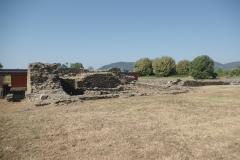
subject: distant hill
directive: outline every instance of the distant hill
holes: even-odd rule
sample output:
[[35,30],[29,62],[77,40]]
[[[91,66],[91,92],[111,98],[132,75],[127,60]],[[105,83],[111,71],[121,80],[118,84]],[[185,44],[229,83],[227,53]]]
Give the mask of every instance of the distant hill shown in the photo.
[[[117,63],[113,63],[106,65],[105,65],[98,69],[99,70],[104,70],[115,67],[118,68],[120,68],[122,70],[131,70],[131,71],[133,70],[133,66],[134,62],[115,62]],[[240,66],[240,61],[236,61],[238,62],[234,62],[223,64],[222,64],[218,62],[214,62],[214,70],[216,70],[220,68],[223,70],[235,68],[235,67]]]
[[240,66],[240,61],[236,61],[238,62],[234,62],[223,64],[222,64],[218,62],[214,62],[214,70],[221,69],[223,70],[235,68],[238,66]]
[[115,62],[117,63],[113,63],[106,65],[105,65],[98,69],[99,70],[104,70],[115,67],[118,68],[120,68],[122,70],[128,70],[132,71],[133,70],[133,66],[134,62]]

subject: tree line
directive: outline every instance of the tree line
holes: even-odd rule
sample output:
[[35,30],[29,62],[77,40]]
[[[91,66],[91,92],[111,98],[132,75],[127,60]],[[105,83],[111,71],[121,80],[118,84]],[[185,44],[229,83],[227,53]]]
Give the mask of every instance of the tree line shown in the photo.
[[222,75],[229,76],[240,76],[240,67],[235,68],[227,71],[223,71],[219,68],[215,73],[214,70],[214,62],[210,57],[206,55],[196,57],[193,61],[185,60],[187,59],[179,61],[176,65],[174,58],[167,56],[163,56],[160,58],[156,58],[152,60],[148,58],[142,58],[138,60],[134,63],[134,72],[136,72],[141,76],[150,76],[154,75],[160,77],[166,77],[174,75],[180,75],[191,76],[195,79],[204,79],[215,78],[218,76],[224,76]]
[[[84,68],[82,63],[78,62],[74,63],[70,63],[70,67],[69,64],[68,62],[67,62],[63,64],[59,63],[54,63],[56,64],[58,68]],[[90,67],[89,65],[88,70],[93,71],[94,69],[91,65]],[[0,62],[0,69],[4,68],[3,67],[3,66]]]
[[[67,62],[63,64],[59,63],[54,63],[56,64],[58,68],[83,68],[84,70],[83,64],[79,62],[74,63],[70,63],[70,67],[69,64],[68,62]],[[95,69],[91,66],[89,66],[88,69],[89,71],[93,71]]]

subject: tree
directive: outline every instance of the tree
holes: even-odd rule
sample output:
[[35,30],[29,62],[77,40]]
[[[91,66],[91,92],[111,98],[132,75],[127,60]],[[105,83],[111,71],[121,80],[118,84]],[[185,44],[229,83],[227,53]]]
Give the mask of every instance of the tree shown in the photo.
[[236,76],[240,76],[240,66],[239,66],[235,68],[230,70],[230,75],[231,77]]
[[61,68],[61,63],[55,63],[57,66],[57,68]]
[[57,68],[66,68],[69,67],[65,64],[67,63],[63,64],[59,63],[55,63],[57,66]]
[[77,62],[75,63],[70,63],[70,68],[84,68],[82,64],[82,63]]
[[174,59],[168,56],[163,56],[160,58],[155,58],[152,63],[153,71],[154,74],[158,76],[168,76],[174,74],[176,70],[176,66],[175,61]]
[[90,71],[94,71],[94,68],[91,66],[89,66],[88,69]]
[[216,71],[216,72],[219,77],[222,77],[224,74],[223,70],[220,68]]
[[176,70],[179,75],[188,75],[190,70],[190,61],[186,60],[181,60],[181,62],[180,60],[176,66]]
[[0,69],[4,68],[3,67],[3,66],[0,62]]
[[210,57],[206,55],[202,55],[197,57],[191,62],[190,67],[190,75],[195,79],[209,79],[210,77],[214,78],[215,77],[214,70],[214,62]]
[[152,61],[148,58],[142,58],[138,60],[134,63],[134,72],[136,72],[140,75],[138,76],[144,76],[153,74],[152,73]]

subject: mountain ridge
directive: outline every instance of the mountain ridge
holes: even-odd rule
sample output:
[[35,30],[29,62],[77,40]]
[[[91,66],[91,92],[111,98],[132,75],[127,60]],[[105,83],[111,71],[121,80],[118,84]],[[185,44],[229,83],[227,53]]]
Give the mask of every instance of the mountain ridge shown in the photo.
[[99,68],[98,70],[104,70],[115,67],[118,68],[120,68],[122,70],[127,70],[132,71],[133,70],[133,66],[134,62],[117,62],[113,63],[110,64],[106,65],[105,65]]

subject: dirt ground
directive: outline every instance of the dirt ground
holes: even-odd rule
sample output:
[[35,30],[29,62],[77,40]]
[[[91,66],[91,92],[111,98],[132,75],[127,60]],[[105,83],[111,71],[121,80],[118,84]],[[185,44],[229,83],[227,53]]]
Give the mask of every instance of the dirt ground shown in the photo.
[[4,99],[0,99],[0,112],[14,111],[23,109],[27,109],[28,108],[32,106],[30,104],[26,104],[26,100],[25,99],[20,102],[8,102]]
[[65,159],[205,159],[240,159],[240,86],[227,85],[229,86],[211,86],[199,87],[184,94],[172,95],[158,95],[124,98],[93,100],[85,101],[77,106],[72,105],[64,106],[51,106],[35,107],[25,103],[26,101],[10,103],[0,99],[0,159]]

